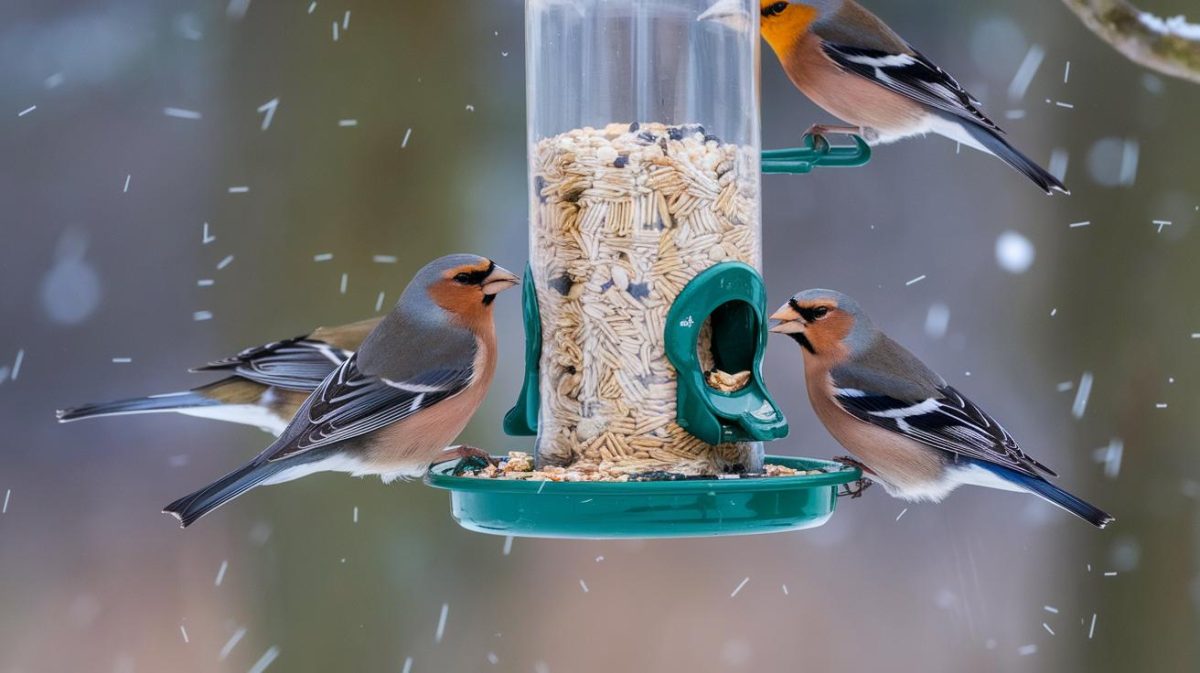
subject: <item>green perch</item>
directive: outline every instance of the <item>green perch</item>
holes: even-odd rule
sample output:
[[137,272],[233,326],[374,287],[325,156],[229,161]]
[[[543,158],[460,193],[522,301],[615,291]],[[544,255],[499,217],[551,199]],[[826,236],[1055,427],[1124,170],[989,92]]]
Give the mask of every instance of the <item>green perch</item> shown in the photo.
[[767,174],[806,174],[816,167],[858,167],[867,164],[871,157],[871,150],[866,141],[857,135],[851,136],[855,146],[832,146],[823,135],[804,134],[801,147],[762,151],[762,173]]

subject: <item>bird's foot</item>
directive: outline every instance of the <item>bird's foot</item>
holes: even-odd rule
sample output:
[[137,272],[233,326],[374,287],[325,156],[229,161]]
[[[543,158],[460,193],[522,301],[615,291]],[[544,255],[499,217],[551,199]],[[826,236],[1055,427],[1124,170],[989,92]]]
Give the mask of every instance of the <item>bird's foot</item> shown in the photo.
[[842,485],[837,495],[839,497],[848,497],[852,499],[860,498],[867,489],[875,483],[871,480],[864,477],[851,484]]
[[817,135],[863,135],[865,132],[864,127],[851,125],[823,124],[813,124],[807,129],[806,134]]
[[862,127],[845,125],[815,124],[807,128],[804,135],[813,137],[814,142],[822,142],[828,145],[827,136],[834,135],[857,136],[866,139],[867,135],[866,129]]
[[[863,158],[869,157],[869,145],[877,135],[873,130],[864,127],[844,125],[814,124],[807,129],[803,137],[810,147],[821,156],[845,155],[850,153]],[[834,147],[828,137],[832,135],[848,136],[854,140],[855,147]],[[852,163],[847,165],[861,165],[861,163]]]
[[[843,485],[838,492],[838,497],[848,497],[852,499],[858,499],[874,483],[870,478],[863,476],[852,484]],[[859,469],[865,475],[870,474],[870,470],[862,463],[853,457],[847,456],[833,457],[833,461],[845,466]]]
[[463,445],[447,450],[443,455],[441,462],[458,459],[459,461],[452,472],[453,476],[461,476],[467,472],[478,472],[489,466],[496,466],[499,462],[484,450],[478,448]]
[[839,456],[831,458],[832,461],[848,467],[856,468],[864,472],[864,474],[868,473],[869,471],[864,464],[851,456]]

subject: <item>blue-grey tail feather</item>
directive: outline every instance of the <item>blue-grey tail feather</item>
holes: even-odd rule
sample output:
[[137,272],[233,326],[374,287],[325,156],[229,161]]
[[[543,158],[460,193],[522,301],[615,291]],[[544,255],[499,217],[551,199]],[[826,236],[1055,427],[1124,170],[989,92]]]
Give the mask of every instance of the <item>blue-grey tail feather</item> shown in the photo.
[[57,410],[56,415],[60,422],[67,422],[87,418],[127,414],[176,411],[180,409],[218,405],[220,402],[193,391],[172,394],[124,399],[115,401],[82,405],[81,406]]
[[967,132],[988,150],[1013,168],[1027,177],[1049,195],[1055,190],[1066,194],[1071,194],[1061,181],[1009,144],[1006,139],[994,130],[973,123],[961,123]]
[[1081,518],[1099,528],[1104,528],[1115,521],[1115,517],[1087,502],[1056,486],[1043,478],[1018,472],[1002,466],[980,461],[976,463],[1006,480],[1021,486],[1030,492],[1055,505]]
[[276,473],[281,468],[276,464],[256,461],[244,466],[201,489],[177,500],[164,507],[163,512],[175,516],[185,528],[208,513],[249,490]]

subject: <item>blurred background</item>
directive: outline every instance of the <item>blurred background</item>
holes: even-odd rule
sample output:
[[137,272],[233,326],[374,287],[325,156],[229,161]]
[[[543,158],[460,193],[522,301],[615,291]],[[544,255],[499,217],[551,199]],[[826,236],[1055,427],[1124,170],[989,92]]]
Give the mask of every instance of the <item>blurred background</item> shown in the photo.
[[[939,506],[902,504],[874,488],[815,531],[747,538],[618,542],[515,540],[466,533],[450,520],[445,492],[329,474],[252,492],[184,533],[160,506],[223,473],[270,443],[258,430],[167,414],[56,424],[56,407],[180,389],[208,380],[185,368],[267,341],[376,314],[426,260],[451,251],[476,251],[518,270],[527,258],[522,4],[516,0],[474,2],[121,0],[101,3],[11,0],[0,6],[0,428],[0,672],[87,671],[521,671],[525,672],[859,670],[921,671],[1179,671],[1200,669],[1200,408],[1198,86],[1149,74],[1094,38],[1056,1],[875,0],[868,5],[971,90],[1022,149],[1065,176],[1074,196],[1047,198],[999,162],[939,139],[883,147],[867,168],[764,179],[765,272],[774,305],[802,287],[832,287],[856,296],[877,322],[998,417],[1029,451],[1062,473],[1062,484],[1118,515],[1117,525],[1101,533],[1028,496],[964,488]],[[784,340],[768,352],[768,381],[792,421],[792,435],[769,452],[826,457],[843,453],[809,411],[796,347]],[[520,387],[522,339],[516,294],[496,304],[503,358],[491,396],[462,439],[497,451],[530,446],[500,433],[500,418]],[[792,146],[810,122],[831,120],[789,86],[773,56],[763,53],[764,147]],[[1168,15],[1195,7],[1165,0],[1147,8]]]

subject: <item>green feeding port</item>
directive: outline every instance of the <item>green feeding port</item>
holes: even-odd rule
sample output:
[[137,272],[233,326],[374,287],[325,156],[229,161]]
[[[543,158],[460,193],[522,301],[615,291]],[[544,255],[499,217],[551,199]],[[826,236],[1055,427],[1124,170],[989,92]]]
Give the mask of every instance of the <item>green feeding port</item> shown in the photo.
[[[758,271],[741,262],[723,262],[697,275],[679,294],[668,313],[665,328],[665,353],[677,372],[677,423],[691,434],[711,444],[746,441],[769,441],[787,436],[787,420],[769,394],[762,377],[761,364],[767,343],[766,291]],[[523,288],[523,311],[526,340],[524,382],[516,403],[504,416],[503,429],[510,436],[537,435],[539,404],[539,362],[542,345],[541,322],[531,270],[527,266]],[[750,372],[745,386],[733,392],[722,392],[709,385],[700,340],[706,322],[711,329],[710,348],[712,365],[725,373]]]
[[[691,434],[711,444],[750,441],[771,441],[788,435],[787,421],[769,394],[762,377],[761,366],[767,342],[766,292],[761,277],[755,269],[741,262],[724,262],[701,272],[684,287],[668,312],[665,327],[665,354],[677,372],[677,423]],[[705,347],[716,369],[731,374],[740,373],[748,378],[739,389],[725,392],[709,385]]]
[[586,539],[692,537],[759,534],[800,530],[823,525],[835,512],[838,488],[862,478],[861,470],[833,462],[813,459],[767,456],[768,463],[816,473],[786,476],[667,481],[589,482],[495,479],[453,475],[454,463],[436,466],[424,479],[429,486],[450,491],[452,517],[463,527],[476,532],[507,536]]
[[859,136],[851,135],[853,146],[832,146],[825,136],[813,134],[805,134],[802,139],[802,146],[795,148],[762,151],[762,173],[767,174],[807,174],[817,167],[858,167],[867,164],[871,157],[871,150],[867,142]]
[[512,436],[536,436],[540,401],[539,382],[539,362],[542,345],[542,335],[540,314],[531,266],[527,263],[524,275],[522,290],[523,321],[525,334],[525,367],[523,384],[516,403],[506,414],[503,420],[503,429],[506,434]]

